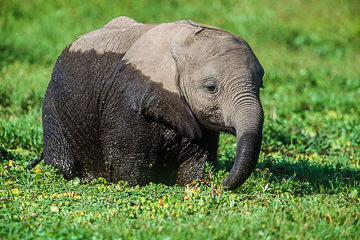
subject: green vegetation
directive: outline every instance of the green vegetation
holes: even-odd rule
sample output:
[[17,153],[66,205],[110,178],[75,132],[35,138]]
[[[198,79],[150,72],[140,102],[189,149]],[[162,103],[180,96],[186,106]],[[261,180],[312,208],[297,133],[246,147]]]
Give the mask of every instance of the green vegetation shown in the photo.
[[[296,1],[271,1],[267,0],[247,1],[226,0],[222,1],[188,0],[88,1],[1,0],[0,5],[0,239],[9,239],[225,239],[360,239],[360,77],[359,73],[360,59],[360,2],[348,0]],[[248,41],[265,69],[264,88],[261,94],[266,117],[262,152],[255,172],[243,186],[235,191],[224,191],[221,186],[221,179],[227,172],[234,158],[235,140],[232,136],[222,134],[219,152],[219,171],[209,170],[205,179],[183,188],[151,184],[145,187],[128,187],[125,183],[107,184],[102,178],[85,185],[76,180],[66,181],[53,169],[42,163],[30,172],[23,169],[42,151],[41,104],[56,59],[63,48],[78,36],[101,26],[114,17],[124,14],[146,23],[188,19],[220,27],[237,34]]]

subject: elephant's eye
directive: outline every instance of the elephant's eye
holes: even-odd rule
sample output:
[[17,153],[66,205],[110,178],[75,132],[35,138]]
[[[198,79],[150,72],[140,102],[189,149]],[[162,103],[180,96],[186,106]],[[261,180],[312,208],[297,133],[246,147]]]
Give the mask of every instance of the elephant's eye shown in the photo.
[[210,85],[212,86],[206,86],[207,90],[210,92],[215,92],[216,90],[216,86],[214,85]]
[[209,79],[205,79],[204,84],[204,85],[208,92],[210,92],[212,94],[216,93],[218,90],[217,84],[216,80],[212,78],[207,78]]

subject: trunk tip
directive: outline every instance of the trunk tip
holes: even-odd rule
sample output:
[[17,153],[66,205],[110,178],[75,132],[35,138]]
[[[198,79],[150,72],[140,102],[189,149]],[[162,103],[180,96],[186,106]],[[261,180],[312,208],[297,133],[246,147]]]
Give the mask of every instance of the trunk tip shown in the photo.
[[223,179],[223,187],[230,190],[233,190],[239,187],[246,181],[253,171],[258,161],[259,152],[261,147],[262,135],[255,132],[245,132],[238,138],[237,145],[237,150],[235,160],[232,168],[228,176]]

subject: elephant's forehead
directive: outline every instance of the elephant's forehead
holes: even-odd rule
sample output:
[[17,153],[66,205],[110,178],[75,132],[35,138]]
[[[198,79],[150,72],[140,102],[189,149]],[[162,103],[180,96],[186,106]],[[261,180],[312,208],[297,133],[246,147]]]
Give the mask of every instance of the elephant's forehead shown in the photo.
[[242,75],[246,78],[262,77],[264,73],[262,66],[246,41],[239,38],[230,34],[224,37],[220,40],[216,42],[217,47],[216,48],[218,53],[209,57],[214,62],[222,68],[223,68],[223,72],[227,72],[229,74],[238,74]]
[[254,61],[256,58],[248,44],[243,40],[239,39],[232,35],[228,34],[229,35],[214,36],[216,37],[199,38],[196,42],[196,40],[191,44],[188,59],[196,64],[199,63],[213,61],[219,62],[224,61],[229,61],[243,64]]
[[198,79],[205,79],[210,77],[217,79],[222,83],[226,84],[230,82],[248,82],[252,84],[256,81],[262,77],[260,72],[257,68],[239,65],[240,64],[226,64],[222,66],[216,63],[206,64],[206,66],[202,67],[199,73],[199,69],[193,70],[191,74],[191,78],[195,80]]
[[226,51],[220,52],[219,50],[218,54],[199,54],[200,56],[193,58],[185,64],[189,65],[186,67],[193,74],[200,71],[200,74],[204,76],[213,76],[221,78],[232,78],[238,76],[245,78],[262,77],[264,71],[261,65],[255,56],[251,51],[240,49],[234,49]]

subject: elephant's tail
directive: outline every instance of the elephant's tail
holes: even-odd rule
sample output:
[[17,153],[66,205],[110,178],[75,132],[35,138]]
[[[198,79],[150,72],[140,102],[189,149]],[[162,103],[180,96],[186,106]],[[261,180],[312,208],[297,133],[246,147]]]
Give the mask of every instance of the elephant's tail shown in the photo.
[[28,165],[27,165],[25,169],[27,170],[31,170],[32,169],[44,159],[43,154],[43,152],[41,152],[41,154],[33,161]]

